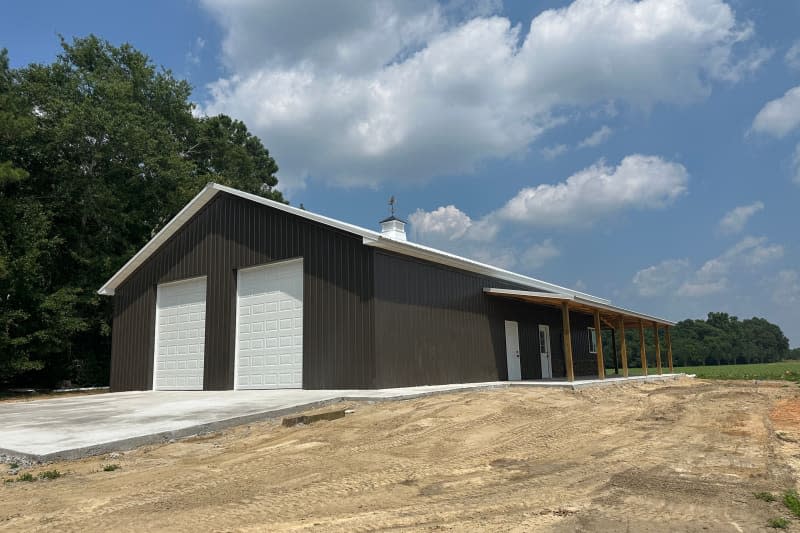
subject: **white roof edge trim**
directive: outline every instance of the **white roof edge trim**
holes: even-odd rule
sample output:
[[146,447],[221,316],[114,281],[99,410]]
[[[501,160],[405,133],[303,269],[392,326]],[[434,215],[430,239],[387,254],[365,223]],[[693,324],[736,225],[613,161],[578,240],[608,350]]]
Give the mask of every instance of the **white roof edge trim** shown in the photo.
[[525,291],[521,291],[509,289],[489,288],[483,288],[484,293],[495,295],[499,295],[518,296],[522,295],[529,296],[535,296],[540,298],[564,301],[571,301],[575,300],[575,297],[571,295],[543,292]]
[[364,244],[419,258],[535,288],[562,294],[567,294],[593,302],[610,304],[609,300],[563,287],[429,247],[408,241],[400,241],[386,237],[377,232],[308,211],[236,189],[211,182],[207,184],[194,198],[98,290],[98,294],[112,296],[119,285],[186,222],[213,198],[220,191],[258,203],[360,236]]
[[446,252],[415,243],[387,238],[378,234],[376,238],[364,238],[364,244],[400,253],[473,272],[490,276],[495,278],[557,293],[578,296],[590,301],[610,304],[609,300],[536,279]]
[[216,193],[212,184],[208,184],[149,241],[128,261],[98,290],[98,294],[112,296],[121,282],[140,265],[157,249],[165,242],[190,218],[200,210]]
[[376,238],[380,236],[378,232],[366,229],[358,226],[321,215],[250,193],[222,185],[212,183],[208,185],[219,191],[224,192],[265,205],[275,208],[279,210],[311,220],[367,238]]
[[502,296],[532,296],[554,300],[569,301],[575,301],[576,303],[583,304],[607,310],[612,312],[621,313],[651,322],[657,322],[664,325],[674,326],[677,323],[662,318],[633,311],[620,307],[579,297],[574,297],[570,295],[546,293],[508,289],[492,288],[484,288],[484,293]]

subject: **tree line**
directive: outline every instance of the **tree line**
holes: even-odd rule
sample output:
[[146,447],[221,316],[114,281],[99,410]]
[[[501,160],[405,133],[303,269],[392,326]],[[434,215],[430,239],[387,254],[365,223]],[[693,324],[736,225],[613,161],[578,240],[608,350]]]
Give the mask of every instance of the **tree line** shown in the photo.
[[[61,52],[51,64],[32,64],[12,70],[7,49],[0,50],[0,386],[27,385],[51,387],[70,382],[77,385],[104,385],[109,376],[112,299],[97,295],[96,290],[133,255],[208,182],[214,181],[279,201],[286,201],[276,187],[278,166],[260,140],[248,132],[246,124],[226,116],[196,116],[189,83],[154,65],[146,55],[126,44],[118,47],[93,35],[68,42],[61,37]],[[757,317],[741,321],[724,313],[710,313],[707,320],[683,320],[672,329],[675,365],[721,364],[776,361],[789,357],[800,359],[800,349],[789,352],[788,341],[777,326]],[[627,331],[630,365],[639,365],[638,334]],[[614,367],[609,335],[603,335],[610,366]],[[651,330],[647,331],[648,353],[654,358],[654,342]]]
[[[790,351],[788,340],[778,325],[771,323],[765,319],[756,317],[742,320],[725,312],[710,312],[706,319],[686,319],[671,327],[674,366],[691,366],[737,364],[764,363],[775,362],[790,359],[800,359],[800,347]],[[626,329],[626,340],[630,367],[641,367],[639,330]],[[645,327],[645,347],[649,365],[655,367],[655,338],[652,327]],[[614,368],[613,351],[610,335],[603,335],[603,342],[607,368]],[[665,330],[659,329],[659,338],[663,367],[667,366]],[[619,352],[619,340],[616,348]]]
[[190,85],[127,44],[117,47],[95,36],[67,41],[61,38],[61,52],[52,64],[32,64],[13,70],[7,50],[0,51],[0,384],[56,386],[67,381],[83,385],[108,383],[112,299],[97,295],[96,290],[160,229],[207,182],[214,181],[280,201],[284,198],[276,188],[278,167],[260,140],[249,133],[244,123],[226,116],[195,117]]

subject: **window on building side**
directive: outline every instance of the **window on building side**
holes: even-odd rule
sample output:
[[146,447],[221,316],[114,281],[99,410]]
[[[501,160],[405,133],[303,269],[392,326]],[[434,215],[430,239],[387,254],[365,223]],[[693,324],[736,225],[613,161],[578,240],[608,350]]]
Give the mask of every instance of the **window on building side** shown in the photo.
[[591,327],[588,328],[589,336],[589,352],[593,354],[597,353],[597,340],[595,328]]

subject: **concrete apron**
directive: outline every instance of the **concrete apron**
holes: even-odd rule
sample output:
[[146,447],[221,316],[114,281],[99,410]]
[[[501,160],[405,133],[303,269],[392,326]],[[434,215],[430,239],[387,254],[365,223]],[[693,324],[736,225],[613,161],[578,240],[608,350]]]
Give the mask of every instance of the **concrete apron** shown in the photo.
[[295,390],[243,391],[144,391],[113,393],[23,402],[0,403],[0,456],[34,462],[45,462],[76,459],[88,456],[132,449],[147,444],[160,443],[250,423],[272,419],[344,401],[364,401],[369,402],[412,399],[434,394],[515,386],[576,389],[581,388],[678,379],[685,374],[665,374],[625,378],[585,379],[572,382],[553,380],[472,383],[369,390]]

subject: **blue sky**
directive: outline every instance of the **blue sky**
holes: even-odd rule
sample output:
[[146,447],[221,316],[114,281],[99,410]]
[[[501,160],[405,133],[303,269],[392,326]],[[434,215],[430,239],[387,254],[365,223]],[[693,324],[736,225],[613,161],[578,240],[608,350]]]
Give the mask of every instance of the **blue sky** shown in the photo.
[[199,113],[225,113],[242,119],[264,142],[279,163],[281,184],[293,204],[374,229],[391,194],[397,197],[400,214],[408,219],[411,239],[612,299],[617,304],[677,320],[723,310],[741,317],[762,316],[781,325],[794,347],[800,340],[800,3],[753,0],[597,0],[513,2],[479,1],[275,2],[261,1],[183,0],[171,2],[20,2],[7,5],[0,26],[0,47],[8,48],[13,66],[52,61],[58,52],[58,33],[68,38],[94,33],[115,43],[129,42],[193,85]]

